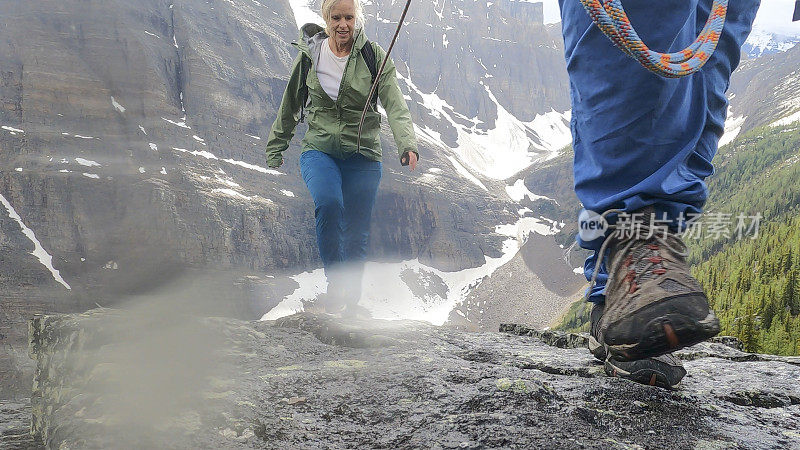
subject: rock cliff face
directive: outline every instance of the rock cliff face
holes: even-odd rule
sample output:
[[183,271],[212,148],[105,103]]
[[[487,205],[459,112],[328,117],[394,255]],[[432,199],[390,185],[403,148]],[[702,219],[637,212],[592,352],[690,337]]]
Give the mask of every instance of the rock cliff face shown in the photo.
[[[484,89],[484,85],[494,96],[497,102],[522,122],[532,121],[536,115],[556,110],[562,112],[570,109],[560,24],[544,26],[542,4],[516,1],[476,2],[459,0],[441,1],[416,3],[394,50],[402,75],[423,93],[433,93],[448,103],[456,111],[470,118],[475,117],[487,122],[484,129],[491,129],[498,116],[497,106]],[[366,32],[378,43],[386,47],[395,30],[400,11],[397,5],[391,8],[374,2],[364,8],[367,21]],[[429,124],[423,102],[415,102],[422,124]],[[446,136],[451,125],[442,122],[441,127],[430,127]]]
[[584,347],[583,336],[543,334],[520,326],[503,326],[507,333],[466,333],[416,322],[344,322],[311,315],[295,315],[271,323],[154,315],[148,308],[129,311],[96,311],[76,316],[37,317],[31,324],[30,352],[37,365],[33,400],[34,432],[50,447],[266,448],[377,447],[506,448],[553,447],[561,448],[656,447],[683,448],[791,448],[800,445],[800,360],[744,353],[720,343],[707,343],[679,352],[690,373],[678,389],[670,391],[606,377]]
[[[570,142],[568,125],[570,104],[560,25],[543,25],[542,4],[516,1],[478,2],[459,0],[416,2],[393,52],[398,63],[402,88],[408,97],[421,140],[458,159],[466,171],[482,179],[508,180],[548,158]],[[367,36],[387,48],[404,4],[396,1],[390,8],[384,3],[366,2]]]
[[[731,106],[726,124],[726,135],[733,136],[744,133],[754,128],[772,124],[784,119],[786,125],[798,119],[800,112],[800,78],[796,70],[800,62],[800,46],[795,46],[789,50],[744,61],[734,74],[731,81],[729,96]],[[789,116],[793,119],[785,121]]]
[[[257,270],[317,265],[312,236],[308,226],[311,212],[297,168],[296,146],[289,150],[286,165],[279,173],[263,169],[263,139],[275,115],[293,53],[289,43],[296,35],[288,2],[278,0],[266,6],[251,2],[147,1],[133,5],[128,2],[49,2],[0,4],[7,25],[2,34],[2,124],[10,129],[0,132],[3,195],[36,234],[66,280],[75,280],[76,286],[108,284],[110,271],[102,270],[110,260],[123,272],[142,262],[156,268],[160,258],[183,264],[246,267]],[[465,186],[443,154],[424,154],[425,168],[445,166],[435,189],[398,171],[391,157],[377,212],[374,245],[376,255],[391,257],[423,256],[434,264],[460,269],[478,264],[490,243],[473,235],[474,231],[512,219],[504,210],[509,203],[489,193],[484,204],[474,204],[474,195],[487,195],[476,187]],[[485,82],[515,84],[495,96],[524,118],[564,102],[563,80],[547,95],[538,95],[532,87],[548,85],[536,77],[552,75],[530,66],[525,74],[495,74]],[[398,60],[411,61],[419,88],[427,92],[459,63],[461,52],[430,53],[413,39],[404,39],[397,51]],[[522,32],[522,21],[540,20],[540,6],[503,2],[503,11],[459,10],[471,17],[508,15],[509,28],[524,34],[519,52],[526,53],[549,34],[540,23]],[[469,94],[479,82],[458,77],[437,92],[470,117],[496,118],[496,112],[486,110],[486,96]],[[453,45],[463,45],[487,55],[472,58],[503,67],[513,66],[501,59],[516,57],[494,44],[478,44],[489,39],[488,32],[472,33],[468,28],[451,31]],[[419,29],[435,11],[425,3],[408,31],[422,37]],[[23,248],[26,239],[14,235],[13,242]],[[427,112],[420,110],[415,115],[425,124]],[[557,50],[547,51],[548,58],[560,57]],[[410,225],[416,232],[399,234]],[[373,19],[374,27],[390,25]],[[420,59],[413,52],[424,52],[427,59]],[[505,37],[496,24],[494,35]],[[374,32],[385,37],[387,29]],[[7,232],[15,235],[12,222]]]

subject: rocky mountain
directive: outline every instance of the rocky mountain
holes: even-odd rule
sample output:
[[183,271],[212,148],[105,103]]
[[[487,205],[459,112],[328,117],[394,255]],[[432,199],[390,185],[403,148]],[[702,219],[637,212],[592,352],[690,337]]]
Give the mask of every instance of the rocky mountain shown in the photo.
[[775,33],[762,29],[754,29],[743,47],[743,51],[750,57],[756,58],[765,55],[783,52],[792,48],[800,42],[800,37],[792,35],[786,35]]
[[[419,133],[421,138],[443,148],[447,155],[456,157],[466,170],[479,178],[507,180],[537,162],[551,158],[570,142],[568,86],[559,24],[543,26],[542,4],[510,1],[482,2],[438,0],[415,5],[413,19],[406,24],[395,54],[397,60],[402,61],[401,77],[414,108],[414,116],[419,118]],[[367,32],[380,43],[388,41],[396,25],[397,15],[374,3],[367,8]]]
[[753,25],[753,30],[745,44],[743,50],[749,57],[753,58],[785,51],[793,47],[800,42],[800,24],[792,21],[797,20],[798,8],[794,0],[773,0],[762,4]]
[[731,142],[735,137],[759,126],[770,125],[787,125],[800,119],[800,74],[797,70],[800,65],[800,46],[795,46],[784,52],[769,54],[759,58],[745,59],[732,77],[729,92],[730,105],[725,134],[721,140],[721,146]]

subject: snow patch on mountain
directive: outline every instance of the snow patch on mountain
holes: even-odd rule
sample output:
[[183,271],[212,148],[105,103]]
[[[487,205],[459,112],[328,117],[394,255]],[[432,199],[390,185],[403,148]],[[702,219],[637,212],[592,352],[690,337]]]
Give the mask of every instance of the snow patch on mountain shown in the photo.
[[773,95],[777,98],[781,98],[779,109],[781,112],[782,118],[769,125],[772,126],[782,126],[790,124],[796,121],[800,118],[800,82],[800,70],[796,70],[783,79],[779,85],[774,90]]
[[220,194],[231,197],[243,200],[250,200],[254,197],[246,196],[232,189],[226,188],[220,188],[214,189],[212,191],[213,194]]
[[762,55],[786,51],[792,48],[800,42],[800,22],[792,22],[791,20],[796,0],[770,0],[762,2],[753,25],[753,29],[744,46],[744,50],[752,57],[757,57]]
[[[505,180],[523,171],[535,163],[548,160],[558,155],[558,151],[571,142],[570,123],[571,111],[561,113],[554,110],[537,116],[531,122],[522,122],[502,106],[487,84],[481,83],[490,101],[495,104],[497,115],[493,128],[485,130],[485,121],[477,117],[469,118],[459,113],[435,92],[426,93],[417,87],[411,78],[398,73],[398,77],[410,91],[422,99],[419,105],[430,111],[430,115],[447,123],[457,130],[456,146],[450,146],[443,142],[439,133],[427,128],[416,128],[422,138],[444,148],[450,148],[469,171],[490,179]],[[464,175],[471,181],[475,182],[472,177]]]
[[285,174],[277,170],[269,169],[260,166],[236,160],[229,158],[221,160],[230,164],[238,166],[252,170],[262,173],[272,175],[283,175]]
[[800,110],[793,114],[776,121],[769,125],[771,127],[785,126],[800,121]]
[[192,128],[186,124],[186,116],[185,116],[179,121],[175,121],[162,117],[160,118],[163,120],[167,122],[182,128],[188,129]]
[[30,254],[36,257],[50,272],[55,280],[69,290],[71,290],[70,286],[61,276],[58,270],[54,268],[52,261],[52,257],[44,248],[30,228],[26,226],[21,217],[16,211],[8,200],[0,193],[0,202],[6,209],[10,218],[18,223],[21,228],[22,233],[34,244],[34,249]]
[[727,117],[723,136],[719,139],[718,147],[721,147],[731,142],[738,136],[741,131],[742,127],[746,120],[745,116],[732,116],[732,109],[729,104],[727,113]]
[[13,134],[16,133],[24,133],[24,131],[20,129],[4,125],[2,126],[0,126],[0,130],[1,129],[8,131]]
[[447,159],[451,162],[454,167],[459,174],[479,187],[488,192],[488,190],[486,186],[453,157],[447,154]]
[[528,136],[528,128],[505,109],[500,103],[488,87],[483,85],[491,101],[496,105],[497,115],[494,128],[486,131],[479,130],[477,122],[470,127],[459,124],[455,125],[458,131],[458,146],[453,150],[466,165],[486,177],[493,179],[506,179],[518,173],[533,164],[537,155],[532,151],[533,143]]
[[546,150],[551,153],[551,157],[557,156],[559,150],[571,144],[572,142],[572,136],[570,127],[571,115],[571,110],[560,113],[551,108],[550,112],[540,115],[536,115],[533,121],[524,123],[539,137],[539,148]]
[[[368,309],[375,318],[393,320],[422,320],[440,326],[448,319],[450,312],[466,298],[470,291],[514,257],[525,242],[530,234],[552,235],[559,231],[558,224],[543,218],[525,217],[513,224],[498,225],[494,232],[507,238],[502,245],[502,255],[496,258],[485,257],[485,263],[481,266],[454,272],[444,272],[421,263],[418,259],[392,263],[368,262],[365,267],[360,305]],[[296,290],[263,316],[261,320],[274,320],[304,310],[304,302],[312,301],[326,291],[328,285],[322,268],[290,277],[300,285]]]
[[320,25],[324,25],[324,21],[320,15],[312,9],[311,0],[288,0],[293,11],[298,28],[299,28],[308,23],[315,23]]
[[74,160],[79,164],[88,167],[100,167],[101,165],[95,161],[89,160],[82,158],[79,157]]
[[126,108],[124,107],[116,101],[116,100],[112,95],[111,99],[112,105],[115,109],[121,113],[124,113],[126,110]]
[[[231,158],[227,158],[221,160],[229,164],[266,174],[273,175],[284,175],[282,172],[237,160]],[[173,150],[183,153],[185,153],[211,160],[220,160],[216,155],[207,151],[191,151],[182,148],[172,147]]]
[[541,199],[550,200],[555,201],[548,197],[535,194],[530,191],[525,185],[523,179],[519,179],[512,185],[505,187],[506,192],[513,201],[518,202],[522,201],[527,196],[531,201],[535,201]]

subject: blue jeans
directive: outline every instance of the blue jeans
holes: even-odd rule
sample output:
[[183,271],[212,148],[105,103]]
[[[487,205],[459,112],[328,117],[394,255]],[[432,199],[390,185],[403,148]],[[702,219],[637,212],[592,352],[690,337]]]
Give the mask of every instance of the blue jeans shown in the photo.
[[[575,190],[585,209],[600,213],[614,208],[630,212],[652,205],[660,218],[664,213],[669,220],[700,214],[707,198],[705,178],[713,173],[712,159],[724,130],[728,102],[725,95],[731,74],[740,61],[740,49],[750,32],[760,0],[738,0],[729,2],[727,19],[715,53],[700,71],[688,77],[669,79],[653,74],[615,47],[591,20],[578,0],[559,0],[571,95]],[[664,52],[680,51],[694,41],[707,20],[712,0],[626,0],[623,4],[633,25],[644,42],[652,49]],[[585,275],[590,279],[603,237],[587,242],[577,238],[580,247],[595,250],[584,266]],[[602,266],[590,300],[602,302],[607,278],[606,268]]]
[[357,301],[360,296],[361,277],[369,243],[371,216],[382,174],[381,162],[369,160],[359,153],[345,160],[334,158],[321,151],[311,150],[302,153],[300,159],[301,173],[315,204],[316,236],[320,255],[329,283],[329,292],[333,288],[347,291],[347,297]]

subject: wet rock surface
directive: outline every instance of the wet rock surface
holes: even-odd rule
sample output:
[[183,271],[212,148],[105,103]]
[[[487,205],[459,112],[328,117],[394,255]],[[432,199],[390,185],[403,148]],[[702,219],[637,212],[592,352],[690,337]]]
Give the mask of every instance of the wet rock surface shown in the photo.
[[0,449],[11,450],[28,450],[41,449],[42,447],[34,438],[30,433],[30,428],[31,410],[29,401],[3,400],[0,403]]
[[[690,373],[681,385],[672,391],[605,377],[601,365],[591,358],[575,337],[551,341],[565,348],[551,346],[535,333],[470,333],[408,321],[355,321],[301,313],[272,322],[187,318],[157,322],[164,334],[142,338],[142,319],[131,320],[126,312],[103,310],[82,315],[41,317],[32,322],[31,353],[38,363],[32,405],[36,435],[50,447],[115,448],[517,448],[538,447],[583,448],[790,448],[800,446],[800,365],[796,359],[773,357],[749,360],[728,345],[707,342],[680,353]],[[131,349],[148,348],[150,338],[161,344],[159,352],[147,355],[153,366],[146,367]],[[156,386],[165,386],[161,396],[146,395]],[[162,365],[161,361],[177,358],[180,364]],[[135,368],[137,377],[121,376]],[[131,404],[140,408],[130,415]]]

